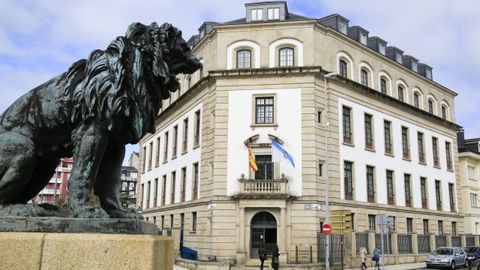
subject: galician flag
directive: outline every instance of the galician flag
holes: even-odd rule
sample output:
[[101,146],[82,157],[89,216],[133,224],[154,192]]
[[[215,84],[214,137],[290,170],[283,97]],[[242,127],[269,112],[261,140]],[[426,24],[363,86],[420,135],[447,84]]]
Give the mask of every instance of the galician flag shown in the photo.
[[284,162],[288,161],[295,169],[295,166],[294,161],[292,157],[276,140],[272,140],[272,161],[275,162]]
[[253,155],[251,149],[250,144],[247,145],[248,150],[249,158],[248,156],[249,161],[249,165],[252,170],[256,172],[258,169],[258,168]]

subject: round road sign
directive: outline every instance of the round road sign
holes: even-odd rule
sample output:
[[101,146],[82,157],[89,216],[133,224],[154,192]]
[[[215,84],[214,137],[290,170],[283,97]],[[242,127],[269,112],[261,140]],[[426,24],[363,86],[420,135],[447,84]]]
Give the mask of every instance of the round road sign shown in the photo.
[[325,224],[322,226],[322,230],[323,234],[328,235],[331,233],[332,229],[330,225],[329,224]]

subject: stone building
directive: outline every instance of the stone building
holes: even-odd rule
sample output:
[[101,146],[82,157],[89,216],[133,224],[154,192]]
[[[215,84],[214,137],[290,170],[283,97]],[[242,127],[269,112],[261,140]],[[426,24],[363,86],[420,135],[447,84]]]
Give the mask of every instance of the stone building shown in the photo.
[[61,158],[60,162],[55,170],[55,172],[47,185],[37,196],[32,199],[35,203],[46,203],[59,204],[57,203],[65,204],[68,200],[68,194],[69,196],[68,187],[68,180],[70,176],[72,167],[74,162],[72,158]]
[[[145,136],[140,143],[142,206],[144,216],[164,230],[171,231],[176,239],[183,233],[183,245],[197,250],[201,259],[233,260],[239,265],[257,264],[257,249],[278,245],[282,264],[309,260],[295,256],[312,250],[312,262],[323,262],[324,246],[320,229],[325,220],[325,178],[328,158],[328,174],[330,210],[350,210],[353,230],[347,234],[348,243],[346,263],[358,265],[358,250],[362,245],[371,251],[379,239],[378,215],[390,216],[393,222],[389,237],[389,263],[424,261],[425,255],[438,245],[463,245],[463,218],[456,185],[457,179],[458,158],[454,100],[456,93],[434,81],[431,67],[358,26],[350,26],[349,20],[337,14],[321,18],[309,18],[289,12],[285,1],[245,4],[246,17],[225,23],[205,22],[188,42],[205,67],[194,74],[180,77],[182,88],[163,102],[163,108],[157,119],[156,133]],[[284,159],[272,158],[272,143],[283,149]],[[250,152],[256,163],[257,171],[249,163]],[[325,137],[329,146],[325,150]]]

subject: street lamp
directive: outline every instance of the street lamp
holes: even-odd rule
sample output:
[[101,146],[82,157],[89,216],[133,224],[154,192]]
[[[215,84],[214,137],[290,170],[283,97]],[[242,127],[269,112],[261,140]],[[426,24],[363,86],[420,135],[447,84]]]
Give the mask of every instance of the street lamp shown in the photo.
[[[328,176],[329,178],[328,172],[329,174],[328,163],[329,165],[328,156],[328,132],[329,124],[328,119],[329,105],[329,101],[327,85],[327,78],[334,78],[338,73],[329,73],[323,76],[324,80],[324,87],[325,109],[325,128],[324,132],[325,138],[325,179],[325,208],[326,214],[325,223],[328,224],[330,223],[329,199]],[[325,269],[330,270],[330,265],[329,261],[330,251],[329,247],[330,243],[330,234],[327,234],[325,241]]]

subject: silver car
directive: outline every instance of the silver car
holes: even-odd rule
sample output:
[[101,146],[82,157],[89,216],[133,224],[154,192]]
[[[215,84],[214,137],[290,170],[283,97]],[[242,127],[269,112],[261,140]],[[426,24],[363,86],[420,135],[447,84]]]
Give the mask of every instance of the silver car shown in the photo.
[[463,266],[468,267],[468,263],[466,253],[462,248],[458,247],[442,247],[435,250],[428,256],[426,260],[426,264],[427,268],[434,268],[441,267],[439,268],[447,267],[454,270],[458,266]]

